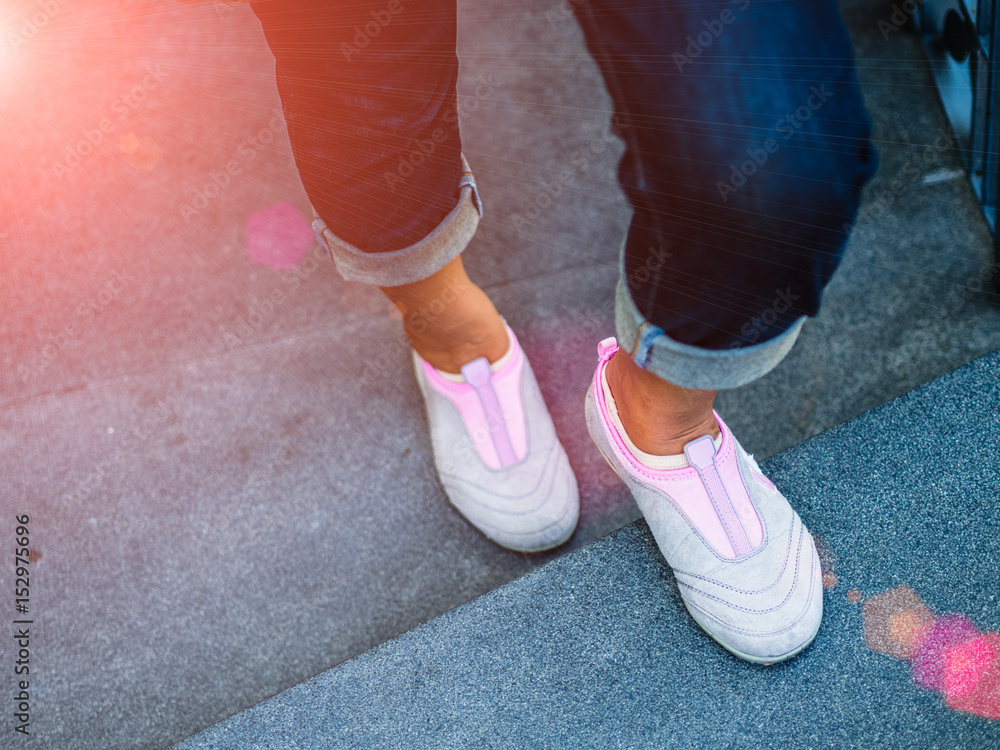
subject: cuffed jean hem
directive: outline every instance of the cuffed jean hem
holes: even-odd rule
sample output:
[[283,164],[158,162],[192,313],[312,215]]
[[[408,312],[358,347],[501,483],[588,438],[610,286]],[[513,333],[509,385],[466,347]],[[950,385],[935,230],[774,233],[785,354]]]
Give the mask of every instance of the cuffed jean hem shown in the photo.
[[736,388],[758,379],[774,368],[788,353],[797,339],[806,318],[802,316],[795,321],[791,327],[776,337],[760,344],[721,350],[710,350],[675,341],[658,328],[645,320],[628,293],[624,281],[620,279],[617,286],[615,304],[616,331],[619,346],[631,356],[638,366],[671,383],[682,387],[704,390],[716,390]]
[[348,281],[358,281],[383,287],[398,286],[422,280],[437,272],[464,250],[474,235],[483,212],[477,186],[468,163],[463,154],[462,159],[463,172],[459,184],[459,200],[456,206],[433,231],[422,240],[406,248],[387,252],[366,253],[337,237],[314,210],[313,228],[321,246],[325,247],[340,274]]

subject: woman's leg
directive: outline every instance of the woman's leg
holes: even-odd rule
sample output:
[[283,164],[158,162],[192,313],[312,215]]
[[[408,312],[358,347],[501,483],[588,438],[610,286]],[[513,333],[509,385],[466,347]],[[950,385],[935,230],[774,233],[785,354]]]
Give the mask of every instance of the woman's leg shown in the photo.
[[451,502],[480,530],[499,544],[520,551],[539,551],[559,545],[571,536],[579,515],[578,487],[524,353],[486,295],[466,275],[459,256],[473,236],[483,211],[476,184],[462,155],[457,111],[456,0],[385,0],[338,3],[327,0],[263,0],[252,4],[276,59],[278,85],[296,164],[316,213],[315,230],[345,278],[379,286],[402,312],[406,333],[415,351],[415,372],[426,404],[438,474]]
[[623,251],[616,300],[617,341],[603,341],[587,404],[588,425],[599,448],[629,486],[675,576],[685,604],[699,625],[730,651],[750,661],[768,663],[795,656],[814,639],[822,616],[821,570],[813,542],[796,513],[711,409],[716,390],[747,384],[776,366],[794,343],[805,317],[817,313],[821,295],[840,259],[864,184],[876,168],[868,120],[854,73],[852,48],[835,1],[617,4],[611,0],[583,0],[574,7],[612,96],[626,149],[618,178],[635,210]]
[[456,105],[456,12],[454,0],[331,2],[327,0],[256,0],[250,5],[260,21],[275,59],[277,82],[293,151],[302,181],[317,213],[339,240],[365,253],[379,254],[408,248],[427,237],[459,203],[458,185],[463,171]]
[[428,278],[414,283],[381,289],[402,313],[404,328],[410,344],[421,357],[440,370],[451,373],[458,373],[463,365],[482,356],[492,363],[500,359],[508,349],[507,336],[502,319],[486,294],[468,278],[459,256]]
[[[460,184],[464,171],[456,105],[456,10],[454,0],[436,0],[411,5],[400,0],[341,4],[314,0],[269,0],[252,4],[276,58],[279,90],[300,175],[338,265],[348,278],[376,283],[403,313],[405,332],[417,352],[435,366],[452,373],[479,355],[495,362],[507,349],[507,337],[500,316],[484,293],[466,277],[458,254],[474,230],[475,213],[470,209],[450,217],[460,205]],[[452,236],[431,249],[419,244],[443,225],[452,227]]]
[[[868,119],[855,78],[852,48],[835,2],[823,0],[813,3],[732,1],[694,4],[661,3],[629,8],[604,0],[588,0],[576,6],[589,46],[599,64],[613,98],[627,150],[619,169],[620,181],[635,210],[623,255],[617,314],[620,342],[647,375],[647,392],[657,377],[704,392],[741,385],[763,375],[780,361],[796,338],[802,317],[817,314],[821,293],[839,262],[859,202],[861,189],[877,168]],[[640,408],[622,414],[639,434],[669,425],[656,410]],[[641,380],[632,367],[619,363],[608,368],[613,389],[629,396],[622,379]],[[711,400],[691,393],[679,402],[701,401],[701,412],[677,423],[679,432],[710,415]]]

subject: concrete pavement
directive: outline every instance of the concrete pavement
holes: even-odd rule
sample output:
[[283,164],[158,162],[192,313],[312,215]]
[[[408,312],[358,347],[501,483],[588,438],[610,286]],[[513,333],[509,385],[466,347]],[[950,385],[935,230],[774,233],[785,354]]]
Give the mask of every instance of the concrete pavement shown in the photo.
[[[0,297],[0,443],[6,466],[0,513],[12,535],[15,515],[30,513],[33,550],[32,737],[0,731],[0,747],[161,748],[188,736],[636,520],[635,505],[589,443],[581,407],[598,340],[613,331],[609,311],[617,250],[630,214],[613,176],[620,148],[606,140],[610,103],[573,19],[560,17],[557,4],[462,3],[460,22],[464,140],[487,204],[486,217],[464,260],[522,339],[579,479],[583,504],[580,528],[564,551],[532,558],[497,549],[450,510],[434,475],[427,432],[398,321],[377,291],[342,281],[312,247],[293,273],[255,264],[246,251],[260,243],[247,220],[289,203],[303,216],[308,208],[275,107],[273,59],[248,8],[219,2],[102,2],[17,3],[5,10],[0,119],[3,293]],[[763,381],[719,397],[719,409],[750,452],[770,456],[1000,346],[1000,316],[975,283],[989,256],[989,236],[951,150],[935,149],[915,181],[893,182],[945,125],[916,41],[899,34],[884,41],[876,26],[886,8],[861,0],[845,3],[883,165],[866,199],[891,204],[887,215],[864,214],[819,316],[788,359]],[[561,195],[535,214],[544,188],[582,148],[590,157]],[[0,647],[0,692],[15,689],[10,645]],[[12,592],[14,568],[0,567],[0,589]],[[493,75],[495,90],[477,97],[480,76]],[[47,14],[30,37],[22,31],[35,14]],[[294,233],[294,225],[272,221],[268,231]]]

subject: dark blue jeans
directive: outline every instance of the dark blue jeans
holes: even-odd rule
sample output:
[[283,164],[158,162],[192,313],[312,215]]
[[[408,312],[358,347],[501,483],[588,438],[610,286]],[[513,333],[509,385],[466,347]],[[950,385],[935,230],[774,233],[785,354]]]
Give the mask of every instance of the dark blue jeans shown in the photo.
[[[663,335],[677,343],[712,350],[750,347],[774,339],[819,310],[821,293],[840,261],[864,185],[877,168],[869,121],[856,80],[851,43],[834,0],[734,0],[630,3],[611,0],[572,0],[571,4],[615,104],[617,131],[627,144],[618,178],[635,211],[624,248],[622,285],[644,322],[630,346],[648,352],[638,338]],[[276,59],[278,86],[302,182],[316,210],[334,234],[367,253],[398,251],[426,237],[457,204],[462,145],[456,115],[456,0],[262,0],[252,4]],[[392,181],[407,157],[433,138],[436,146],[404,180]]]

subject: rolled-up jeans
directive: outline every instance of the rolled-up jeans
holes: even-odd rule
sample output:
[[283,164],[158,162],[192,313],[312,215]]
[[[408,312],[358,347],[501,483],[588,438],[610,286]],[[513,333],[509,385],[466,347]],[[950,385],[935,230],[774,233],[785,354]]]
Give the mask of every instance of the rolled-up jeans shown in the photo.
[[[766,374],[789,352],[806,317],[818,314],[822,292],[840,262],[864,187],[877,168],[869,118],[858,87],[851,43],[834,0],[737,0],[631,3],[608,0],[563,0],[574,12],[615,104],[614,127],[627,146],[618,169],[619,182],[635,211],[621,249],[614,316],[619,343],[642,368],[679,386],[711,390],[737,387]],[[457,103],[457,0],[259,0],[252,3],[276,60],[277,84],[299,173],[315,212],[317,233],[345,278],[390,288],[431,276],[466,248],[483,212],[474,177],[462,154]]]

